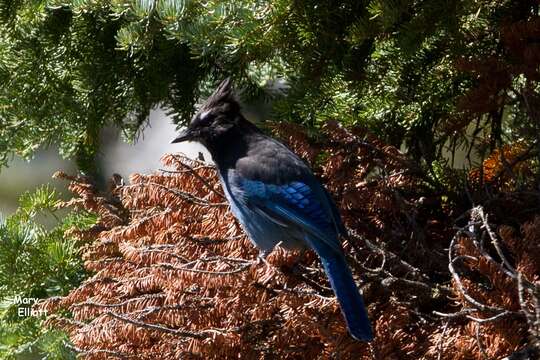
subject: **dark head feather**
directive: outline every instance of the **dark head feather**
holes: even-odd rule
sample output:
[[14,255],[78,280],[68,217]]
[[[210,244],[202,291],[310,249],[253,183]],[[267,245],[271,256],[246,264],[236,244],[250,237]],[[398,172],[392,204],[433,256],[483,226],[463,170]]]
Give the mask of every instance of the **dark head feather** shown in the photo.
[[193,141],[197,141],[203,144],[210,150],[215,148],[216,142],[222,141],[225,137],[233,135],[235,130],[241,129],[241,132],[257,131],[256,127],[244,118],[240,112],[240,106],[234,95],[232,87],[230,78],[223,80],[214,92],[200,108],[196,115],[192,119],[188,127],[179,134],[172,142]]
[[228,111],[240,111],[240,106],[234,95],[231,79],[228,77],[220,83],[216,89],[210,97],[205,101],[201,107],[198,112],[199,114],[209,110],[216,107],[222,107],[226,105]]

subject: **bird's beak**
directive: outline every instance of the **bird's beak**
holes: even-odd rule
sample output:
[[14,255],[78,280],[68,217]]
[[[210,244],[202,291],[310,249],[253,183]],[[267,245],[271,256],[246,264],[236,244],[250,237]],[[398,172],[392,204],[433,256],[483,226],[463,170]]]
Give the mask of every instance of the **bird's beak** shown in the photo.
[[175,139],[172,140],[171,143],[181,143],[179,142],[189,141],[193,140],[193,133],[187,128],[183,130],[182,130]]

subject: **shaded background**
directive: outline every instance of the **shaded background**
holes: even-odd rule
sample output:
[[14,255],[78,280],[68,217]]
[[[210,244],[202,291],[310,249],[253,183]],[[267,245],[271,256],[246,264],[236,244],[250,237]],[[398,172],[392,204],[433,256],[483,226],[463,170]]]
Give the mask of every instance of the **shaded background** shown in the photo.
[[[115,128],[106,128],[102,131],[101,138],[102,145],[98,163],[104,178],[108,179],[114,173],[120,174],[127,182],[130,174],[137,172],[144,173],[149,173],[162,167],[160,159],[164,154],[169,153],[181,152],[192,158],[198,157],[201,152],[205,160],[211,162],[211,157],[204,147],[197,143],[186,143],[174,144],[170,143],[176,132],[176,126],[163,109],[155,109],[151,113],[146,126],[137,140],[133,145],[124,141],[119,130]],[[56,147],[50,147],[37,152],[32,160],[26,161],[16,157],[10,162],[9,167],[0,170],[0,214],[8,215],[16,211],[18,198],[23,192],[31,191],[40,185],[48,183],[55,187],[65,198],[69,198],[66,181],[51,179],[55,171],[61,170],[69,174],[75,174],[77,170],[74,161],[66,160],[59,155]],[[259,122],[267,118],[270,114],[271,103],[260,99],[249,104],[243,103],[243,113],[250,121]]]
[[[118,173],[127,180],[130,174],[134,172],[148,173],[160,168],[160,159],[163,154],[173,152],[182,152],[191,157],[197,156],[199,151],[207,154],[206,150],[200,145],[195,143],[169,144],[177,128],[160,108],[151,113],[148,124],[136,143],[132,145],[123,141],[119,131],[108,127],[102,133],[102,140],[103,145],[99,160],[100,167],[105,178],[109,178],[113,173]],[[42,184],[49,183],[67,198],[66,181],[50,178],[55,171],[60,170],[72,174],[77,172],[75,163],[61,158],[56,148],[52,147],[37,152],[35,157],[28,162],[17,157],[12,160],[8,168],[0,170],[0,213],[7,216],[16,209],[18,196],[27,191],[31,191]]]

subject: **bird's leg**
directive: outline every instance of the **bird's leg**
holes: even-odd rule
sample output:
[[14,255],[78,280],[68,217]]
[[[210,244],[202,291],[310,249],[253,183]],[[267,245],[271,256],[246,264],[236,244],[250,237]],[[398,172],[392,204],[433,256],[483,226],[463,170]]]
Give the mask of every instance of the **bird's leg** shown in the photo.
[[283,241],[279,241],[274,247],[274,248],[262,250],[259,252],[258,259],[258,266],[261,262],[263,263],[267,266],[272,266],[266,259],[269,254],[273,251],[275,247],[277,247],[281,245]]
[[265,250],[261,250],[258,255],[257,265],[259,265],[263,262],[266,266],[270,266],[270,264],[266,259],[266,257],[270,254],[272,250],[271,249],[267,249]]

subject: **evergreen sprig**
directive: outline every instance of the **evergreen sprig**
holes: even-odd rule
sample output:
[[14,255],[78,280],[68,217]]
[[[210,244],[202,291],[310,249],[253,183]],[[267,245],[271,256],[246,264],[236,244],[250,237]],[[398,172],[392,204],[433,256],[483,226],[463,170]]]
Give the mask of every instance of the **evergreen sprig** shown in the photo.
[[[96,220],[95,216],[84,212],[73,212],[59,220],[60,214],[57,214],[58,194],[48,186],[43,186],[32,192],[28,192],[21,196],[18,211],[0,222],[0,359],[15,359],[21,356],[31,356],[50,359],[69,359],[71,355],[63,343],[66,339],[64,334],[43,327],[44,316],[30,316],[31,299],[41,299],[65,294],[80,283],[86,275],[79,252],[81,244],[64,233],[73,226],[87,228]],[[44,221],[44,217],[48,217],[50,221]]]

